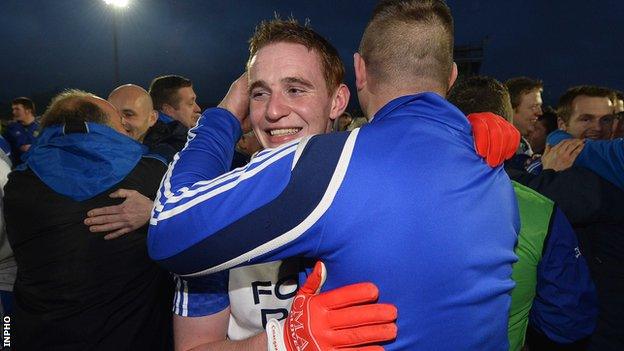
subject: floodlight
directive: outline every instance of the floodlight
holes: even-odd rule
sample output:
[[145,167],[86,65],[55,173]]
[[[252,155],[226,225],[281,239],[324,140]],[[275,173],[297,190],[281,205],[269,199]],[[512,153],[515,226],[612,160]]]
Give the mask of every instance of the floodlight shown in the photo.
[[104,0],[104,1],[107,5],[111,5],[115,7],[122,8],[124,8],[128,6],[129,2],[129,0]]

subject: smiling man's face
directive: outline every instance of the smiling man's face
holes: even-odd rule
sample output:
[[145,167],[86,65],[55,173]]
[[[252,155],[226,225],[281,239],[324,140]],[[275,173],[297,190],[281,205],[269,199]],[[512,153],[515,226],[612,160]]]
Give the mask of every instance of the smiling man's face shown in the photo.
[[607,97],[597,97],[582,95],[578,95],[572,102],[572,112],[570,118],[567,123],[560,123],[560,128],[568,132],[576,138],[584,139],[585,138],[597,140],[605,140],[610,138],[614,119],[614,106],[612,101]]
[[319,55],[314,50],[310,50],[301,44],[278,42],[266,46],[260,49],[252,59],[249,65],[250,109],[250,117],[252,126],[255,133],[262,145],[267,148],[273,148],[289,141],[311,135],[325,133],[330,130],[332,122],[337,116],[332,114],[332,105],[335,94],[328,92],[321,66]]

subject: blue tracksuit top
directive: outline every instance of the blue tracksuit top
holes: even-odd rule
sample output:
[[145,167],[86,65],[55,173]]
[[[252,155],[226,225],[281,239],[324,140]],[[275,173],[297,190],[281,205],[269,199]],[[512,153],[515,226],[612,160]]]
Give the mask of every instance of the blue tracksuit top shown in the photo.
[[324,290],[369,280],[380,288],[379,302],[396,304],[399,310],[397,339],[383,346],[387,350],[508,350],[507,328],[510,291],[514,285],[511,279],[511,264],[517,259],[513,251],[519,227],[519,215],[512,185],[502,167],[492,169],[476,154],[470,125],[464,115],[440,96],[430,92],[396,98],[378,111],[371,123],[355,131],[314,136],[260,152],[247,166],[227,173],[235,143],[241,133],[239,123],[228,111],[218,108],[206,110],[195,128],[189,131],[189,143],[174,159],[162,183],[150,222],[148,249],[152,258],[175,273],[190,276],[208,274],[245,264],[273,261],[291,256],[322,258],[329,272]]

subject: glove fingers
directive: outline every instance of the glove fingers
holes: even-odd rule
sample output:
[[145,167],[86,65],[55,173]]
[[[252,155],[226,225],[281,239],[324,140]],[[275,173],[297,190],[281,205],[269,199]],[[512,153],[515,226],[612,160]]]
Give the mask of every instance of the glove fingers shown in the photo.
[[379,324],[389,323],[397,319],[397,310],[395,306],[390,304],[369,304],[367,305],[355,306],[332,311],[329,312],[327,319],[331,328],[336,330],[348,328]]
[[496,118],[497,122],[501,129],[502,144],[501,144],[499,164],[512,157],[515,153],[518,147],[520,140],[520,133],[513,125],[502,118]]
[[326,277],[326,270],[324,265],[321,261],[317,261],[315,265],[313,270],[303,285],[299,290],[298,294],[302,294],[313,295],[318,293],[325,281]]
[[396,324],[392,323],[388,323],[384,324],[372,325],[339,330],[335,330],[329,333],[328,337],[330,338],[332,344],[337,347],[350,347],[382,342],[392,340],[396,338],[397,332]]
[[315,297],[315,300],[327,309],[333,309],[356,305],[368,302],[373,302],[377,300],[378,296],[378,289],[374,284],[367,282],[344,286],[333,290],[324,292]]
[[507,129],[505,124],[507,123],[502,117],[496,115],[492,116],[493,120],[493,126],[491,126],[492,132],[492,145],[490,145],[491,154],[488,160],[488,164],[492,167],[496,167],[505,161],[505,157],[504,157],[506,149],[505,148],[507,136]]

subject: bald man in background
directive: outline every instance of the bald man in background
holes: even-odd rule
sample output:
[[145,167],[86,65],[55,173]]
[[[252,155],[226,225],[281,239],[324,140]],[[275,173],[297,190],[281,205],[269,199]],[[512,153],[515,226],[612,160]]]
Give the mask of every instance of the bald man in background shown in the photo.
[[132,138],[142,143],[149,128],[154,125],[158,117],[157,113],[154,109],[152,100],[148,92],[141,87],[133,84],[127,84],[118,87],[109,94],[108,101],[122,114],[122,123],[125,129]]

